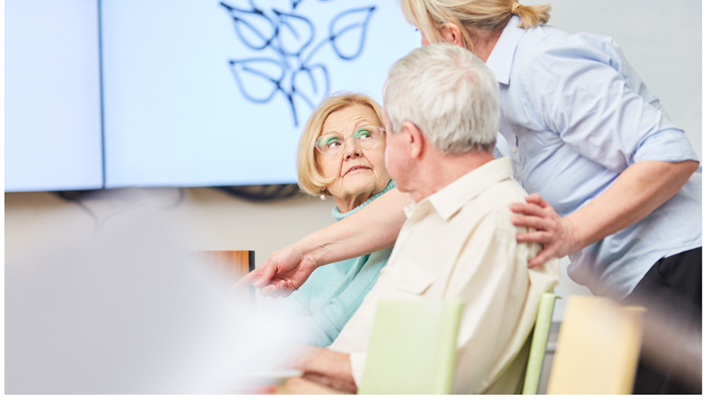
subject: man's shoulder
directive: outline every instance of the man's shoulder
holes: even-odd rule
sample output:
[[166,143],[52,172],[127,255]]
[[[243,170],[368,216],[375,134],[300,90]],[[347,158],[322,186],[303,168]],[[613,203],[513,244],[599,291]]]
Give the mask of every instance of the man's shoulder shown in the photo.
[[518,182],[513,179],[507,179],[492,185],[468,203],[463,209],[466,219],[471,219],[468,217],[475,217],[487,226],[491,225],[498,231],[504,231],[509,232],[514,235],[517,229],[511,224],[510,217],[516,215],[510,209],[510,205],[514,203],[524,203],[527,192],[522,188]]
[[489,188],[486,192],[495,194],[497,198],[503,198],[511,202],[519,202],[524,201],[524,199],[528,194],[516,180],[512,178],[509,178],[495,184]]
[[516,180],[510,178],[496,183],[489,187],[475,198],[472,204],[487,206],[488,209],[502,213],[509,211],[509,204],[520,202],[525,202],[525,198],[528,194]]

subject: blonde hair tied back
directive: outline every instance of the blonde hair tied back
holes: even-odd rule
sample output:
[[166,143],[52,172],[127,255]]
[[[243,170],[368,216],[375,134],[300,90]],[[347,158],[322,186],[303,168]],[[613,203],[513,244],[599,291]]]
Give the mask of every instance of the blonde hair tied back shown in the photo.
[[406,20],[422,32],[431,43],[443,42],[439,29],[448,23],[453,23],[461,29],[466,48],[473,51],[472,39],[466,27],[490,31],[502,30],[513,15],[518,15],[521,20],[517,27],[528,29],[548,22],[551,8],[550,4],[529,6],[520,4],[514,0],[400,0],[402,10]]
[[519,25],[517,26],[526,29],[534,27],[540,24],[546,24],[550,17],[551,4],[547,4],[540,6],[529,6],[523,5],[517,2],[513,2],[510,13],[519,16],[521,20]]

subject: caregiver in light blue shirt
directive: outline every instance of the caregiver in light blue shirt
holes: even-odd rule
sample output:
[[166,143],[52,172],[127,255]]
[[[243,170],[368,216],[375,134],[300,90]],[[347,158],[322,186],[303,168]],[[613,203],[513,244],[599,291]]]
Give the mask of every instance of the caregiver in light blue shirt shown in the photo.
[[[613,38],[584,34],[570,35],[554,27],[544,25],[526,30],[517,26],[521,19],[514,15],[506,26],[486,62],[499,81],[502,112],[500,131],[509,146],[506,152],[512,161],[515,177],[529,193],[538,193],[561,217],[566,217],[586,205],[610,187],[631,164],[648,161],[678,162],[699,160],[684,132],[673,125],[657,99],[647,88],[625,58]],[[575,252],[561,251],[558,256],[570,253],[569,275],[574,281],[590,287],[594,294],[611,295],[620,299],[630,294],[648,270],[660,259],[702,246],[701,205],[701,170],[699,167],[677,193],[642,219]],[[636,196],[629,195],[614,204],[620,205]],[[533,221],[518,220],[516,224],[536,225]],[[584,222],[576,222],[575,227],[584,228]]]

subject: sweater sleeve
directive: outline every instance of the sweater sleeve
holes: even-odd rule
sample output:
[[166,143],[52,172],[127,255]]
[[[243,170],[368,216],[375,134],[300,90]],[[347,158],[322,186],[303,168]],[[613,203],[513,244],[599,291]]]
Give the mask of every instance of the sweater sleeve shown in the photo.
[[295,321],[298,327],[303,330],[308,339],[305,343],[316,346],[325,347],[331,344],[362,302],[365,296],[373,287],[379,275],[381,269],[385,266],[392,248],[370,254],[367,261],[362,260],[358,262],[359,268],[350,270],[356,274],[346,287],[319,310],[312,314],[301,317]]

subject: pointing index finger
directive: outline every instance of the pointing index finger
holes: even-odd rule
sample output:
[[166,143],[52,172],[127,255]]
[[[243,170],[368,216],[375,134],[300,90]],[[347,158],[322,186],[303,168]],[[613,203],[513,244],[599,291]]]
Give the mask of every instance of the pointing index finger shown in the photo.
[[244,276],[234,284],[230,288],[231,291],[248,287],[254,283],[257,279],[261,277],[261,271],[252,271]]
[[272,266],[267,266],[263,263],[259,268],[254,271],[260,271],[260,276],[258,280],[254,283],[252,287],[259,288],[263,287],[269,284],[272,279],[275,275],[276,271]]

